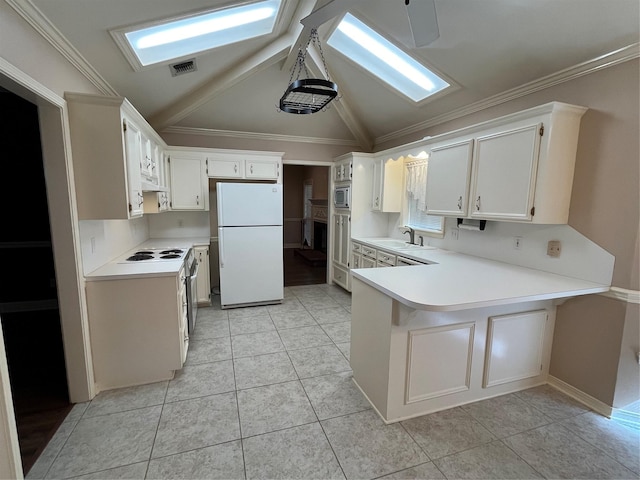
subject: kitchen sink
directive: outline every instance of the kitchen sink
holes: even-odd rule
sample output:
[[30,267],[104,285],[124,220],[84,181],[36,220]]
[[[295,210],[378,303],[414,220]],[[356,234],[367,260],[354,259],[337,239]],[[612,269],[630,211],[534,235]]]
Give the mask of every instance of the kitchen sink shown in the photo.
[[390,239],[383,239],[379,240],[372,241],[370,243],[374,244],[383,248],[389,248],[398,249],[408,247],[420,247],[417,245],[411,245],[402,240]]

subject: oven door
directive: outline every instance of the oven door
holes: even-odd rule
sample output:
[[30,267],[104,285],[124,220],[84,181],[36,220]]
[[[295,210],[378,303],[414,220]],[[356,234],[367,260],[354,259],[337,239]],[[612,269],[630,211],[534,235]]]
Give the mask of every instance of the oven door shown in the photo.
[[189,266],[189,274],[186,279],[187,297],[187,308],[188,328],[188,332],[190,336],[194,334],[197,312],[197,276],[199,268],[199,262],[193,257],[190,265]]

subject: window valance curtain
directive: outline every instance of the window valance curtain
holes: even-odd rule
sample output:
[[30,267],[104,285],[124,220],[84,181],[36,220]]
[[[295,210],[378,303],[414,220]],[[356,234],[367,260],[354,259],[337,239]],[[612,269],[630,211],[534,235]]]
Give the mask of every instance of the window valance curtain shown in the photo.
[[426,211],[426,193],[427,171],[427,161],[418,161],[416,162],[411,162],[407,164],[407,178],[406,185],[407,191],[412,198],[417,201],[417,210]]

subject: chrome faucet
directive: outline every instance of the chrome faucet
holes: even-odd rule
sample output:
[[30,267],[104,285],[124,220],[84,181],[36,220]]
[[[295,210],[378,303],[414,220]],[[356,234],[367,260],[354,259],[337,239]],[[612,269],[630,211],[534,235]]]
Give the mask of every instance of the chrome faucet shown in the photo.
[[408,233],[409,235],[410,240],[406,243],[412,244],[415,244],[414,237],[415,233],[414,229],[410,227],[406,227],[407,229],[402,232],[403,234]]

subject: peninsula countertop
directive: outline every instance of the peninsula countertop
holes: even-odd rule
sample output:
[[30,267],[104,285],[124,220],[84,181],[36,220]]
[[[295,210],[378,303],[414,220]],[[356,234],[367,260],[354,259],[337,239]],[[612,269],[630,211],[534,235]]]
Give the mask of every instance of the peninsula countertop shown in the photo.
[[[415,309],[435,311],[453,311],[541,300],[557,299],[605,292],[609,290],[609,285],[596,283],[579,279],[440,249],[429,247],[413,250],[411,256],[426,261],[430,265],[368,268],[351,270],[352,276],[406,305]],[[373,239],[353,239],[376,246]],[[378,246],[389,251],[394,250],[380,244]],[[397,250],[398,254],[405,254],[408,252]]]

